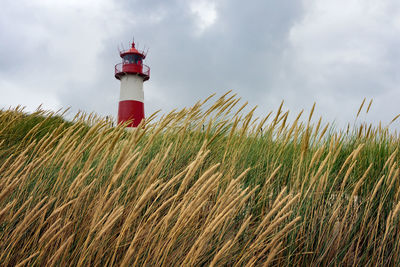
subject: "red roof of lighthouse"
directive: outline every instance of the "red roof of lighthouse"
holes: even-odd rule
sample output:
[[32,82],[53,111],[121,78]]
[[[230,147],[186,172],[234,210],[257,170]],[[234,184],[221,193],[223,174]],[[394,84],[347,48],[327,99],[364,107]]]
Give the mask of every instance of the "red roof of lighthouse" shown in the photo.
[[146,54],[142,51],[137,50],[135,47],[135,43],[133,42],[132,41],[132,45],[130,49],[128,50],[122,51],[120,52],[120,56],[122,57],[128,54],[136,54],[141,55],[143,59],[146,57]]

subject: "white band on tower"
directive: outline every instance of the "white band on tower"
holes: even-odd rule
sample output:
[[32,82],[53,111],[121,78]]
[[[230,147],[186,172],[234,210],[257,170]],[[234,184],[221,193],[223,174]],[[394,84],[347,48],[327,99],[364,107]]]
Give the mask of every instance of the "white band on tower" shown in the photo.
[[139,102],[144,102],[143,80],[143,78],[137,75],[124,75],[121,79],[120,101],[130,100],[141,101]]

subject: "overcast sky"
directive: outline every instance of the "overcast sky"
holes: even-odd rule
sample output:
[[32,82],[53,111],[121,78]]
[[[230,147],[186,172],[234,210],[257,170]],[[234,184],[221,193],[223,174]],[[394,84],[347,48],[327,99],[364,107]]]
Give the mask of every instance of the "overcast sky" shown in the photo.
[[139,48],[148,47],[149,53],[145,63],[151,67],[151,78],[144,84],[146,114],[162,109],[165,113],[174,108],[189,106],[213,93],[222,94],[229,90],[235,92],[252,106],[258,105],[258,115],[263,115],[277,108],[281,101],[285,99],[285,108],[295,113],[302,109],[309,110],[315,100],[317,112],[328,120],[335,120],[339,123],[353,122],[358,108],[364,97],[375,100],[366,120],[387,122],[400,112],[400,0],[341,0],[329,1],[307,0],[261,0],[257,1],[227,0],[161,0],[131,1],[97,0],[1,0],[0,19],[0,108],[22,105],[33,111],[41,103],[45,108],[54,110],[64,107],[116,117],[120,83],[114,77],[114,65],[120,62],[118,48],[122,42],[126,49],[133,36]]

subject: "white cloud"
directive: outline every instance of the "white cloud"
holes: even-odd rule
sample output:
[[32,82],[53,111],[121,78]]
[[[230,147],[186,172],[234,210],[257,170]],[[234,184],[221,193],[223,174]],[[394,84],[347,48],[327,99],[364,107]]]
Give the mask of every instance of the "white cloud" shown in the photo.
[[216,3],[212,1],[202,0],[193,0],[190,5],[190,9],[193,15],[195,16],[197,25],[199,29],[200,34],[213,25],[216,21],[218,17],[217,9],[216,7]]
[[[113,37],[117,42],[118,38],[116,38],[123,28],[119,17],[122,13],[117,10],[113,2],[108,0],[99,1],[28,1],[24,4],[11,3],[5,6],[7,17],[0,18],[0,29],[5,29],[0,39],[6,44],[6,51],[0,52],[2,59],[14,56],[16,60],[8,59],[12,72],[5,67],[6,74],[0,72],[1,84],[0,91],[2,107],[8,103],[16,103],[26,106],[28,110],[34,110],[39,104],[44,103],[51,107],[62,105],[80,105],[79,99],[95,94],[99,94],[108,89],[97,86],[104,83],[102,76],[104,69],[109,69],[112,80],[113,62],[105,66],[103,57],[105,41]],[[101,102],[95,111],[103,114],[108,112],[101,109]],[[92,108],[92,105],[74,107],[78,109]],[[67,103],[65,95],[77,101]],[[113,51],[117,57],[117,45]],[[21,5],[27,6],[21,9]],[[92,113],[93,109],[87,111]]]
[[[303,19],[293,26],[289,34],[290,47],[286,54],[286,78],[293,81],[289,86],[295,88],[302,88],[294,94],[301,93],[318,102],[322,102],[322,108],[325,113],[337,118],[348,120],[353,115],[348,112],[357,108],[359,104],[364,97],[376,99],[375,103],[377,113],[374,120],[386,119],[387,115],[398,113],[397,104],[394,100],[390,101],[390,97],[394,94],[393,90],[397,90],[400,79],[397,71],[400,66],[398,49],[400,32],[398,25],[398,19],[400,15],[400,2],[375,0],[364,1],[358,0],[346,0],[326,1],[308,0],[304,2],[305,13]],[[392,110],[382,105],[381,99],[389,100],[388,105],[392,105]]]
[[382,3],[387,1],[336,0],[338,1],[307,1],[306,14],[303,21],[293,27],[290,33],[290,40],[292,45],[303,59],[313,61],[317,64],[347,63],[362,64],[373,64],[381,62],[385,56],[385,44],[392,38],[399,33],[395,26],[395,20],[400,14],[399,12],[388,17],[389,10],[389,6]]
[[[41,105],[43,109],[48,110],[57,110],[62,108],[57,98],[51,92],[47,92],[35,86],[31,86],[31,90],[27,90],[19,84],[9,82],[0,80],[0,86],[1,90],[0,99],[0,109],[12,108],[20,105],[26,108],[25,111],[31,112]],[[20,78],[23,79],[23,77]]]

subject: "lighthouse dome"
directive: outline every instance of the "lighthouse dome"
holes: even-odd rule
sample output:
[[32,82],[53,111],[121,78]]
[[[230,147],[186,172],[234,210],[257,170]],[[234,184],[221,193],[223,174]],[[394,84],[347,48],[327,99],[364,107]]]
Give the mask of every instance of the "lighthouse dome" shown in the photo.
[[119,79],[123,76],[129,74],[138,75],[142,77],[146,82],[149,78],[150,74],[150,69],[147,65],[143,64],[145,58],[147,54],[142,51],[140,51],[135,48],[135,44],[133,41],[130,50],[121,51],[120,56],[123,61],[115,66],[115,78]]
[[137,55],[141,57],[143,59],[145,59],[146,56],[144,52],[142,51],[137,50],[135,47],[135,43],[133,42],[132,41],[132,45],[130,49],[128,50],[122,51],[120,54],[121,58],[124,58],[124,56],[129,55]]

